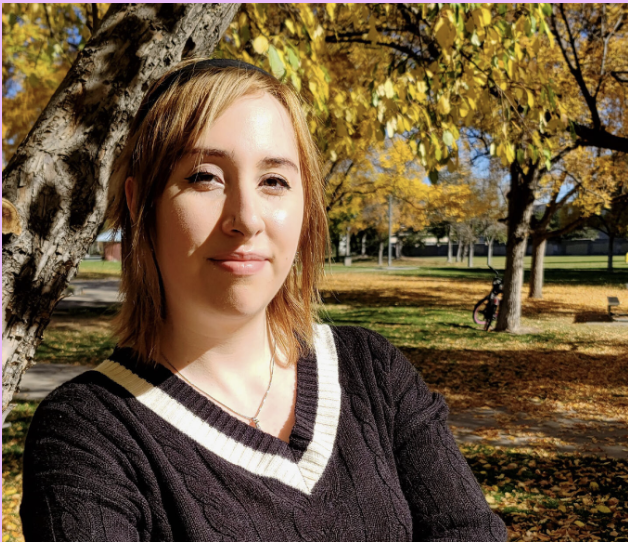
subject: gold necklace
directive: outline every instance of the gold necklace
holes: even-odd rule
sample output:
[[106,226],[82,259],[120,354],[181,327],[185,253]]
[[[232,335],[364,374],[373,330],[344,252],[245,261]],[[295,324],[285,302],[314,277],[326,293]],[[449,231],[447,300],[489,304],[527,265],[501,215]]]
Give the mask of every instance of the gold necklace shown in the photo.
[[173,371],[186,382],[200,393],[202,394],[241,417],[245,418],[254,423],[257,429],[261,429],[260,423],[258,417],[261,410],[264,404],[271,386],[274,370],[274,364],[276,352],[276,342],[274,342],[273,353],[271,359],[270,379],[269,384],[263,398],[257,411],[253,417],[250,417],[239,413],[218,400],[194,384],[178,371],[171,363],[166,356],[162,353],[163,358]]

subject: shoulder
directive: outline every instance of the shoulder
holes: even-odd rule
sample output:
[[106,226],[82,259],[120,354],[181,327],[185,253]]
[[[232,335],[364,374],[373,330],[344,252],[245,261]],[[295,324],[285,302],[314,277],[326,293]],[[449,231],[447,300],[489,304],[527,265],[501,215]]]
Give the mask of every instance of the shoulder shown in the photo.
[[405,380],[409,377],[420,377],[418,371],[406,357],[387,339],[377,332],[358,326],[320,326],[327,328],[327,332],[333,339],[335,349],[340,369],[355,375],[360,375],[360,379],[376,381],[378,386],[394,386],[399,379]]
[[387,339],[379,333],[360,326],[320,326],[327,327],[332,335],[339,355],[347,356],[351,358],[359,358],[364,359],[364,357],[379,359],[388,359],[392,356],[401,355],[397,348]]
[[84,447],[94,448],[106,442],[120,442],[128,432],[123,419],[130,417],[124,413],[130,409],[130,394],[98,370],[89,370],[54,389],[37,407],[28,431],[26,442],[26,452],[38,453],[46,450],[57,442],[65,444],[59,448]]

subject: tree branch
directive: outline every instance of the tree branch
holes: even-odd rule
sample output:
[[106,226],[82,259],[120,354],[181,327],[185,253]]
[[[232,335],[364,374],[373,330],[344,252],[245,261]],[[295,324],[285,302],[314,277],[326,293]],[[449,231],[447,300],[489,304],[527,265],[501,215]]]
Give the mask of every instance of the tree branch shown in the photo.
[[608,132],[603,128],[591,128],[574,122],[574,130],[579,139],[577,143],[580,146],[588,146],[612,150],[628,154],[628,138],[614,135]]
[[572,75],[575,78],[590,111],[593,125],[597,129],[602,129],[602,123],[597,108],[596,99],[590,93],[584,80],[578,56],[574,38],[565,12],[563,4],[559,4],[559,8],[563,21],[565,25],[574,58],[574,65],[570,61],[566,50],[563,45],[554,14],[552,12],[551,20],[553,29],[562,54]]

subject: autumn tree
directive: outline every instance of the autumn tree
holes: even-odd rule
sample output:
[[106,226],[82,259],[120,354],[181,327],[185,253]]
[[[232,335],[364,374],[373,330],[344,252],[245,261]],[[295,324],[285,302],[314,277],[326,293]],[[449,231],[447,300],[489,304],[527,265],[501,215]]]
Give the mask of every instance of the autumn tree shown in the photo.
[[[3,172],[3,196],[15,205],[22,225],[22,233],[3,240],[3,416],[23,373],[32,359],[54,307],[102,223],[107,202],[107,189],[113,163],[147,86],[173,64],[185,56],[210,54],[240,5],[236,4],[112,4],[90,39],[78,53],[72,66],[26,137],[18,147]],[[22,31],[19,18],[8,33]]]
[[600,194],[589,194],[590,199],[604,197],[604,205],[598,205],[598,211],[590,215],[586,223],[589,226],[605,234],[608,238],[608,259],[607,268],[608,272],[613,272],[614,243],[616,239],[628,236],[628,155],[616,153],[606,157],[602,164],[598,166],[595,173],[604,184],[606,191]]
[[101,24],[105,12],[110,4],[85,4],[51,3],[37,4],[15,3],[2,3],[2,42],[3,162],[7,162],[30,130],[75,60],[78,53]]
[[586,147],[581,147],[572,152],[559,163],[551,174],[546,175],[541,181],[537,197],[543,204],[537,206],[538,212],[531,218],[530,235],[532,243],[532,257],[529,294],[530,298],[542,298],[544,263],[547,240],[567,235],[583,226],[590,217],[614,206],[617,198],[622,199],[621,180],[626,173],[626,164],[625,155],[618,153],[602,153]]

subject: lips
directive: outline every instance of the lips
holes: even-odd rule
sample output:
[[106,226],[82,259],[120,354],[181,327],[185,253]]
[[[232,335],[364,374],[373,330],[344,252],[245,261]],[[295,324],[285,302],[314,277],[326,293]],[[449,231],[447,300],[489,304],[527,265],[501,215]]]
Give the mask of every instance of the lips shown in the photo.
[[268,261],[268,257],[259,253],[249,252],[233,252],[214,256],[209,259],[215,266],[222,270],[235,275],[252,275],[257,273],[263,269]]

